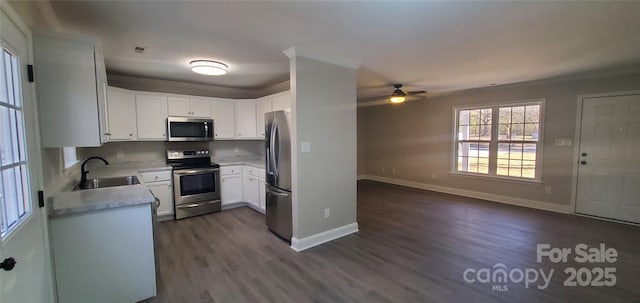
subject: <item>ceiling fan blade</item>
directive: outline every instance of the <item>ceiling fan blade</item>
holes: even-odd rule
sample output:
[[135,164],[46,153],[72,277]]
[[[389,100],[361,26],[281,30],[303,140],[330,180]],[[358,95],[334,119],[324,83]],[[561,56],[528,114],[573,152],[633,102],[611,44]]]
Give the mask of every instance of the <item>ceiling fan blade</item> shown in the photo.
[[381,100],[387,100],[391,97],[388,95],[382,95],[380,96],[372,97],[364,99],[358,100],[358,102],[367,102]]
[[419,91],[414,91],[406,92],[407,94],[408,95],[423,94],[428,92],[426,91],[423,90]]

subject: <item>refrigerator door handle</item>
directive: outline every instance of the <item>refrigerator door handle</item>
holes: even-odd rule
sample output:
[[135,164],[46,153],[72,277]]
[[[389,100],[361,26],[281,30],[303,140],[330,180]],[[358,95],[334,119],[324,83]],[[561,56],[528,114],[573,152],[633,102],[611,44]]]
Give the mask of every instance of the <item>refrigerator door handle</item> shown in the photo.
[[266,191],[268,195],[269,194],[276,196],[283,197],[289,197],[289,194],[287,193],[280,192],[269,190],[268,187]]
[[275,142],[276,134],[278,130],[277,120],[274,120],[272,124],[270,135],[270,150],[271,166],[272,174],[276,176],[277,179],[278,175],[278,167],[276,159],[276,154],[277,150],[275,147],[277,143],[279,146],[279,142]]

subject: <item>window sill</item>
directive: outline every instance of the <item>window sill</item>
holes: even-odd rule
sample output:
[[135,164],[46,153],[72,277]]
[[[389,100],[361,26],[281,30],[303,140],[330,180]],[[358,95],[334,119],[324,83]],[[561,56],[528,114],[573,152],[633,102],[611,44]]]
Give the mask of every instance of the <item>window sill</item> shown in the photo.
[[482,179],[500,181],[504,181],[516,183],[536,185],[540,185],[543,184],[542,180],[536,179],[525,179],[509,177],[498,176],[478,174],[461,172],[452,171],[449,175],[465,177],[470,177]]
[[73,172],[80,162],[81,161],[76,161],[72,163],[64,163],[64,167],[65,166],[62,170],[63,174],[68,176],[70,174]]

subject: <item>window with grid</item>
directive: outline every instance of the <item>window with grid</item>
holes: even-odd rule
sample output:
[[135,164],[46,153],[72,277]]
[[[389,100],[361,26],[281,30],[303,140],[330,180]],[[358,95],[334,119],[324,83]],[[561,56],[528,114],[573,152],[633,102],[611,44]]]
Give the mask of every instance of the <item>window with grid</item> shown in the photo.
[[16,227],[31,215],[31,203],[27,165],[27,156],[21,87],[18,57],[0,45],[2,56],[0,64],[0,182],[2,186],[0,193],[0,221],[1,229],[0,233],[3,240]]
[[540,162],[541,146],[540,133],[542,125],[543,99],[529,102],[507,105],[483,106],[472,108],[459,108],[455,110],[456,117],[455,156],[454,171],[456,172],[497,177],[513,178],[527,180],[540,180]]

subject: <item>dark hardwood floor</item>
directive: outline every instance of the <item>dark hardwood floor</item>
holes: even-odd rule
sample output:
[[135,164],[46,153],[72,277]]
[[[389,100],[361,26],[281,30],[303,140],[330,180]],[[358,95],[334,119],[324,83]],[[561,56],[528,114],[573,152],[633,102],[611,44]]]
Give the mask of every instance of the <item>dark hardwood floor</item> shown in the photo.
[[[358,213],[359,233],[298,253],[266,229],[264,216],[248,208],[239,208],[209,215],[159,224],[159,267],[158,296],[145,302],[499,302],[640,302],[640,227],[582,217],[535,210],[369,181],[359,181],[358,186]],[[507,272],[515,268],[555,269],[549,286],[541,291],[536,287],[541,281],[525,288],[524,283],[498,283],[508,286],[508,291],[492,291],[492,284],[468,283],[462,277],[466,268],[491,268],[498,263],[506,264]],[[548,243],[555,247],[573,247],[581,242],[596,248],[601,242],[617,250],[619,257],[615,264],[579,264],[573,261],[566,264],[536,263],[536,247],[537,243]],[[612,287],[566,287],[562,285],[567,276],[563,268],[570,267],[616,267],[617,284]]]

